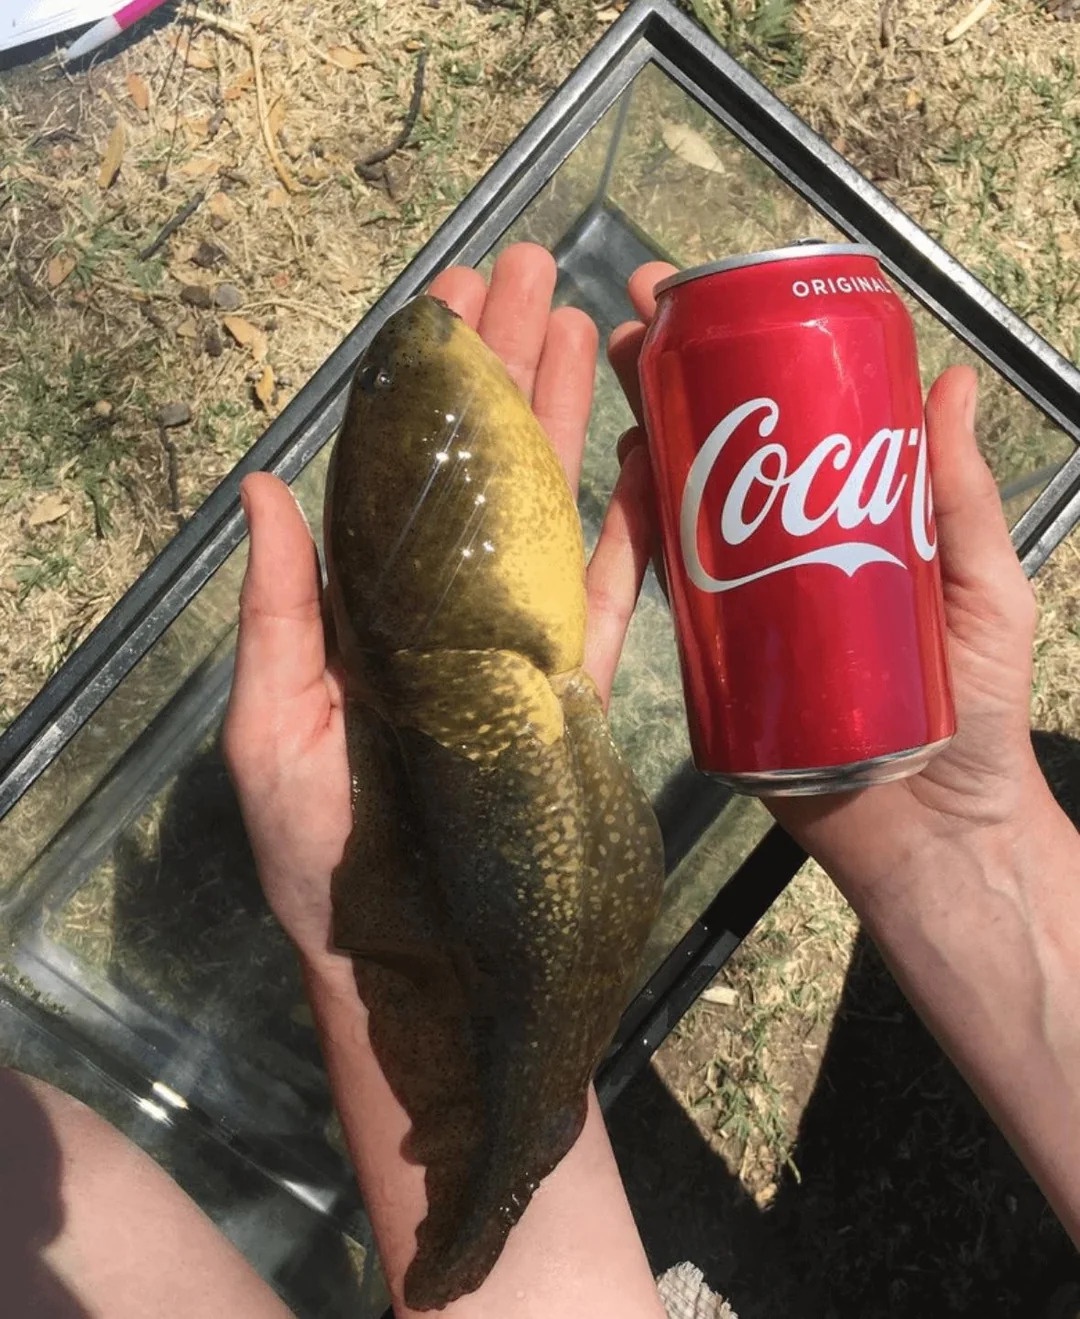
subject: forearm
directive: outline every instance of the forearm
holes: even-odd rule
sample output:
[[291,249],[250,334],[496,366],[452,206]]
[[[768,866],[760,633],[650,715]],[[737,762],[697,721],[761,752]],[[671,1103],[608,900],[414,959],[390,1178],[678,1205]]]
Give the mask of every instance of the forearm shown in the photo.
[[[457,1319],[556,1319],[587,1314],[598,1319],[664,1319],[662,1310],[630,1211],[598,1107],[592,1098],[587,1124],[573,1149],[539,1188],[491,1275],[479,1291],[443,1311]],[[424,1169],[407,1161],[400,1150],[410,1122],[393,1095],[372,1052],[368,1038],[366,1015],[357,995],[349,960],[330,956],[303,969],[338,1110],[399,1316],[413,1315],[400,1300],[403,1277],[414,1251],[414,1230],[425,1212]]]
[[1076,1242],[1080,1242],[1080,838],[1045,790],[1033,795],[1033,812],[1022,831],[976,831],[910,854],[891,876],[868,877],[840,862],[831,870],[915,1007],[1010,1140]]

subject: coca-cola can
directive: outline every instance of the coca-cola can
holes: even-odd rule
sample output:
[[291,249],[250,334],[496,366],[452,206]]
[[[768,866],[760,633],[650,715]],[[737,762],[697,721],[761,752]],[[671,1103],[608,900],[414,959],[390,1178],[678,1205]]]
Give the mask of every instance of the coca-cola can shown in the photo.
[[871,249],[851,244],[803,244],[728,260],[674,274],[657,286],[657,312],[644,341],[639,367],[670,601],[676,628],[692,749],[697,767],[746,793],[794,795],[845,790],[917,773],[951,739],[955,728],[921,389],[913,324]]

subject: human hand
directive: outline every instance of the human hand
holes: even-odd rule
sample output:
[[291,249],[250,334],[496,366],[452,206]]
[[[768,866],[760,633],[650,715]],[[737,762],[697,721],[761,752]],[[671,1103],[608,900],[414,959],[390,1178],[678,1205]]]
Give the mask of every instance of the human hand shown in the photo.
[[[1013,550],[994,479],[977,450],[973,431],[977,380],[969,368],[949,368],[932,387],[925,406],[958,731],[950,745],[916,776],[861,791],[814,797],[765,799],[778,820],[841,881],[854,873],[867,882],[894,871],[898,861],[943,840],[954,841],[972,831],[1020,832],[1037,819],[1049,798],[1030,745],[1028,707],[1036,615],[1034,597]],[[630,282],[631,299],[641,319],[616,328],[608,352],[639,424],[628,444],[641,437],[643,421],[636,365],[646,327],[655,310],[654,285],[675,269],[665,263],[651,263],[638,270]]]
[[[350,778],[345,743],[342,683],[324,633],[317,552],[306,524],[286,485],[270,474],[258,473],[246,477],[240,489],[250,531],[250,557],[241,595],[235,674],[223,734],[224,755],[237,790],[258,870],[270,907],[307,962],[330,956],[330,876],[341,857],[351,826]],[[500,356],[546,430],[576,494],[591,404],[597,347],[597,331],[587,315],[573,308],[550,308],[557,273],[553,258],[540,247],[519,243],[499,255],[489,288],[478,271],[450,268],[435,279],[428,292],[449,304]],[[640,445],[625,458],[587,574],[588,614],[585,665],[606,703],[650,549],[647,457]]]

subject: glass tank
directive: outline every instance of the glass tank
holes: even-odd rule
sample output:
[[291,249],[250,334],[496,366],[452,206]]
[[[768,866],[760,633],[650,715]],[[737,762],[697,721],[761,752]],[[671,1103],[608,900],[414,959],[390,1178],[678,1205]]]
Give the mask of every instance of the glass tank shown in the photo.
[[[205,1208],[300,1316],[380,1316],[387,1303],[333,1112],[310,1016],[290,949],[263,901],[219,747],[219,728],[230,683],[239,587],[247,547],[240,544],[0,822],[0,1060],[45,1077],[86,1100],[153,1154]],[[525,237],[551,247],[559,261],[558,298],[593,314],[604,336],[630,313],[625,280],[642,261],[663,257],[683,265],[784,245],[799,237],[841,238],[807,202],[655,65],[647,65],[501,236],[497,247]],[[643,983],[768,830],[764,808],[697,775],[690,764],[671,624],[663,595],[651,574],[632,625],[610,710],[614,734],[652,797],[664,829],[669,873],[664,907],[641,971]],[[981,440],[1012,519],[1030,502],[1074,447],[1009,382],[984,365]],[[612,373],[601,360],[579,503],[588,542],[593,543],[616,474],[615,441],[631,420]],[[946,327],[912,303],[926,377],[973,355]],[[317,535],[321,520],[326,448],[298,475],[294,486]]]

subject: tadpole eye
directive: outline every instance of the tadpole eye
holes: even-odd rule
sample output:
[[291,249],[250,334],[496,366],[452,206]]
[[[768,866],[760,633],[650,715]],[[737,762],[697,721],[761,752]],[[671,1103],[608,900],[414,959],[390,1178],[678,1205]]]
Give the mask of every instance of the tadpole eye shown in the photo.
[[360,372],[358,376],[359,387],[365,392],[370,394],[377,390],[387,388],[392,382],[392,374],[383,367],[379,366],[375,363],[368,363]]

